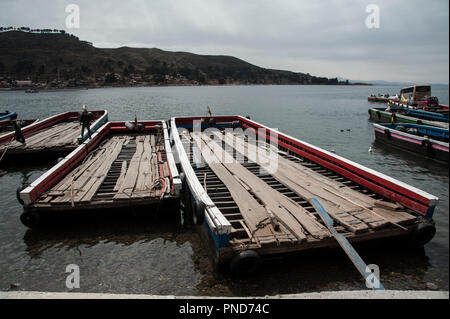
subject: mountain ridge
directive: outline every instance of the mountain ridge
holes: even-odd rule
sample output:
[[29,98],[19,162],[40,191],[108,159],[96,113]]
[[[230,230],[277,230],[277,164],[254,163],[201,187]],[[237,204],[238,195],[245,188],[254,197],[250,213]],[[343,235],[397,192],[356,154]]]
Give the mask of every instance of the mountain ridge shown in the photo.
[[321,84],[325,85],[348,84],[344,82],[339,82],[337,78],[318,77],[305,73],[263,68],[252,64],[233,56],[221,55],[202,55],[181,51],[177,52],[167,51],[157,48],[134,48],[126,46],[118,48],[96,48],[89,42],[80,40],[76,37],[61,31],[56,33],[48,29],[51,33],[39,33],[11,30],[4,32],[0,32],[0,76],[10,81],[20,79],[28,78],[36,82],[61,82],[68,81],[76,85],[98,84],[99,85],[145,83],[150,85],[179,84]]

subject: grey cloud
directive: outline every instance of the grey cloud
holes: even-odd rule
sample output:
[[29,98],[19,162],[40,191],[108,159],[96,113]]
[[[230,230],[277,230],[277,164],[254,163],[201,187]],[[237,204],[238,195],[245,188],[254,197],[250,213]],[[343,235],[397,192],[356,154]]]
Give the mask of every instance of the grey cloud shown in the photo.
[[[317,0],[313,1],[285,0],[279,1],[249,0],[245,1],[229,0],[137,0],[55,1],[39,0],[39,14],[36,15],[36,1],[17,0],[0,2],[0,19],[3,25],[64,28],[65,6],[70,3],[78,4],[81,9],[81,30],[67,30],[90,42],[121,46],[133,44],[177,51],[188,51],[201,54],[225,54],[232,55],[263,67],[286,69],[302,72],[319,72],[319,76],[339,76],[363,80],[378,79],[400,81],[404,78],[420,82],[448,82],[449,37],[448,0],[421,1],[417,0],[372,0],[368,1],[354,0]],[[365,22],[367,15],[365,9],[370,2],[380,6],[380,29],[366,29]]]

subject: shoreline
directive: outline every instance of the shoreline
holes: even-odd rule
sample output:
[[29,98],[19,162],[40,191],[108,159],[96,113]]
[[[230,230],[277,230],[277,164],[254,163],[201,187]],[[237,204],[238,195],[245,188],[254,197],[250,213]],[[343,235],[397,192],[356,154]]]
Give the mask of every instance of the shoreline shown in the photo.
[[[332,87],[365,86],[377,86],[372,84],[362,84],[359,83],[355,84],[302,84],[186,84],[182,85],[178,84],[151,85],[130,85],[96,86],[79,86],[75,87],[53,88],[49,87],[43,88],[31,88],[33,89],[39,91],[48,91],[71,90],[79,90],[111,88],[136,88],[159,87],[222,87],[245,86],[319,86],[323,87],[328,86]],[[30,89],[30,88],[0,88],[0,92],[4,91],[8,92],[11,91],[26,91]]]

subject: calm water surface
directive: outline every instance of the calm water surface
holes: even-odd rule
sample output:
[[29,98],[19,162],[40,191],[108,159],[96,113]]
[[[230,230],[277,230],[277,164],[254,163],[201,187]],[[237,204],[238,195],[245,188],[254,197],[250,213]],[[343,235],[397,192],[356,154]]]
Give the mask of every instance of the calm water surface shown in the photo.
[[[342,251],[334,248],[288,256],[283,261],[276,259],[266,260],[262,272],[249,278],[234,278],[227,272],[217,272],[212,268],[201,240],[192,226],[181,224],[178,212],[164,211],[149,219],[141,220],[136,216],[76,220],[76,215],[64,225],[54,230],[43,232],[29,231],[19,220],[22,209],[16,198],[15,189],[26,181],[33,181],[56,162],[36,163],[31,157],[28,165],[2,167],[0,174],[0,290],[67,291],[65,267],[71,263],[80,266],[82,292],[140,293],[155,294],[241,296],[342,289],[366,289],[363,280]],[[416,248],[401,240],[370,243],[356,246],[365,262],[379,265],[384,286],[389,289],[448,289],[448,236],[449,190],[448,167],[375,144],[372,124],[368,120],[368,107],[375,105],[367,102],[367,95],[374,93],[399,93],[400,87],[261,86],[237,86],[233,87],[172,87],[71,90],[26,94],[22,92],[0,92],[0,109],[18,112],[21,118],[43,118],[66,111],[80,110],[82,104],[87,104],[89,109],[108,109],[110,120],[132,120],[135,114],[141,119],[168,119],[173,116],[192,115],[206,115],[207,105],[218,115],[240,114],[249,115],[253,119],[288,134],[386,174],[440,197],[440,202],[434,216],[437,226],[437,236],[423,248]],[[431,89],[444,105],[449,103],[448,86],[436,86]],[[371,145],[375,152],[367,152]]]

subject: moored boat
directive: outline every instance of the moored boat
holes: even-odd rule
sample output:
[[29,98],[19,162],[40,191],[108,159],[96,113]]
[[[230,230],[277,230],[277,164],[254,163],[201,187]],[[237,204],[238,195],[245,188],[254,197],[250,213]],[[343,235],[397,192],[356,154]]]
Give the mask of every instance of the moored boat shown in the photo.
[[378,123],[406,123],[424,125],[439,127],[448,129],[449,127],[448,117],[441,114],[414,110],[402,108],[394,109],[382,107],[383,108],[370,108],[368,111],[371,120]]
[[396,101],[390,101],[389,100],[388,105],[391,109],[400,109],[409,110],[412,112],[416,112],[416,114],[420,114],[420,112],[424,112],[430,114],[440,115],[444,116],[448,120],[449,113],[449,109],[447,105],[444,105],[440,104],[434,107],[429,107],[409,105],[410,104],[403,103]]
[[368,101],[373,102],[387,103],[389,101],[396,101],[398,100],[398,96],[397,95],[393,96],[391,96],[388,94],[379,94],[378,96],[373,94],[369,96],[368,97]]
[[0,112],[0,121],[9,120],[13,120],[17,118],[17,114],[16,112],[12,112],[6,111],[4,112]]
[[434,160],[449,163],[449,132],[448,128],[446,129],[421,125],[397,123],[399,124],[374,124],[374,128],[376,140],[405,150],[413,152]]
[[[21,134],[23,135],[25,143],[22,143],[16,140],[16,132],[10,132],[0,136],[0,153],[5,155],[3,159],[18,156],[32,154],[39,156],[44,156],[60,154],[66,155],[77,147],[79,143],[90,137],[86,129],[81,137],[81,128],[79,120],[79,112],[65,112],[33,123],[21,129]],[[89,111],[92,115],[92,122],[90,126],[90,132],[93,133],[108,120],[108,112],[104,110]]]
[[137,126],[128,122],[109,122],[105,124],[94,133],[91,139],[87,140],[30,185],[18,190],[18,199],[24,206],[24,211],[20,219],[27,227],[34,228],[43,225],[42,219],[52,213],[113,209],[146,207],[166,200],[177,199],[181,184],[170,145],[168,131],[164,121],[139,121]]
[[171,119],[172,136],[186,182],[182,196],[195,224],[199,225],[200,234],[209,244],[215,264],[228,263],[233,271],[240,273],[254,270],[259,265],[261,256],[278,255],[322,247],[332,247],[336,245],[311,202],[311,198],[318,198],[336,224],[337,231],[352,242],[410,234],[416,242],[420,236],[422,245],[431,240],[435,231],[432,216],[439,198],[385,175],[241,116],[215,116],[211,117],[176,117]]

